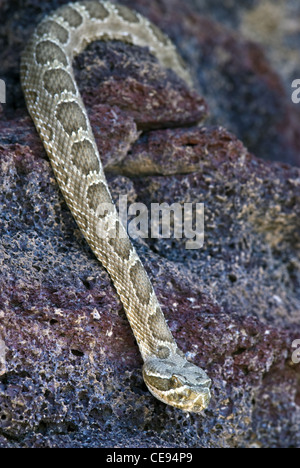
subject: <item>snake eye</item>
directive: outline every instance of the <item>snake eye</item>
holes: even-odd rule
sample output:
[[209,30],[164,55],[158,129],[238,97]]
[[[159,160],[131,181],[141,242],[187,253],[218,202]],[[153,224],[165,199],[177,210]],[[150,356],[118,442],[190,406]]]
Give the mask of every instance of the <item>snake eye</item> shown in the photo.
[[180,380],[177,376],[173,375],[170,381],[171,387],[172,388],[177,388],[182,386],[182,382]]

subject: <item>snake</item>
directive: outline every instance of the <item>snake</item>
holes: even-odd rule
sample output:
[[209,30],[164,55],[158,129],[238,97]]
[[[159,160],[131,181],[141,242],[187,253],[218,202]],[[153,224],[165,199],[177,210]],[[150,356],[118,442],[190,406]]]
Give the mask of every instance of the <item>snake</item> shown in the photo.
[[190,74],[171,40],[153,23],[139,13],[122,5],[98,0],[88,0],[65,4],[43,18],[34,30],[22,54],[20,71],[22,87],[27,107],[48,156],[62,194],[81,232],[97,258],[108,272],[122,304],[139,348],[143,360],[142,375],[148,390],[160,401],[187,412],[199,413],[208,407],[211,397],[211,380],[205,371],[188,360],[177,344],[170,330],[149,277],[127,232],[121,221],[111,195],[86,109],[75,80],[72,62],[74,57],[85,49],[87,45],[96,40],[118,40],[141,47],[147,47],[162,67],[173,70],[189,87],[193,86]]

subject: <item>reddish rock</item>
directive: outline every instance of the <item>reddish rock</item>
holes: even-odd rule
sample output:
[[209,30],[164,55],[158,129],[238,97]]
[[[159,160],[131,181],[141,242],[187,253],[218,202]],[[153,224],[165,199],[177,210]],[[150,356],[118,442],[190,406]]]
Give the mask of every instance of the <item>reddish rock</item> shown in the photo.
[[[8,81],[8,103],[0,116],[0,185],[0,447],[283,447],[300,446],[300,366],[292,362],[292,341],[300,338],[299,315],[299,268],[300,170],[285,164],[265,162],[249,153],[244,144],[254,140],[259,153],[271,159],[282,153],[282,159],[297,160],[296,143],[288,144],[287,128],[283,125],[280,132],[276,115],[266,124],[278,103],[293,115],[276,74],[269,66],[260,49],[210,19],[194,14],[189,1],[127,2],[145,12],[176,39],[193,70],[213,115],[204,128],[194,124],[207,113],[203,97],[190,92],[172,73],[161,70],[147,51],[118,43],[108,45],[94,44],[76,60],[76,75],[87,106],[114,198],[128,193],[128,202],[139,201],[150,207],[151,202],[205,203],[205,243],[203,249],[192,251],[185,250],[185,240],[147,239],[134,242],[155,288],[172,331],[181,348],[193,362],[205,368],[213,380],[213,399],[204,415],[187,415],[155,400],[147,390],[140,375],[142,362],[124,311],[108,276],[85,242],[62,198],[39,139],[25,108],[18,79],[18,55],[33,25],[32,19],[56,6],[57,2],[42,3],[37,0],[29,0],[17,10],[6,0],[1,5],[3,28],[0,36],[3,70]],[[258,95],[265,92],[266,114],[258,120],[257,105],[248,97]],[[242,142],[224,128],[210,124],[217,120],[230,128],[243,128],[246,136]],[[234,101],[226,86],[233,77],[237,86],[243,85]],[[226,79],[218,84],[220,93],[209,84],[225,73]],[[241,95],[250,100],[240,115]],[[297,134],[295,119],[290,135]],[[104,58],[100,65],[98,57],[100,51]],[[147,101],[147,113],[140,105]]]

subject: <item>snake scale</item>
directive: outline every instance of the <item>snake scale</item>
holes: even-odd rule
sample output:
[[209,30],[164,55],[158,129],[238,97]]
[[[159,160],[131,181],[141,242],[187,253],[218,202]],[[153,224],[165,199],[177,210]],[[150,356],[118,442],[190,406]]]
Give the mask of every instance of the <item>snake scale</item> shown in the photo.
[[93,40],[121,40],[135,45],[149,48],[163,66],[172,69],[191,87],[192,82],[173,44],[158,28],[147,19],[124,6],[104,1],[90,0],[72,3],[62,6],[40,22],[27,45],[21,59],[21,81],[28,109],[37,129],[49,158],[62,193],[79,227],[96,256],[107,270],[120,297],[143,358],[143,378],[150,392],[161,401],[186,411],[199,412],[206,408],[210,400],[210,379],[203,370],[188,361],[178,347],[167,324],[149,278],[119,218],[108,187],[88,117],[74,77],[72,62],[74,55],[78,54]]

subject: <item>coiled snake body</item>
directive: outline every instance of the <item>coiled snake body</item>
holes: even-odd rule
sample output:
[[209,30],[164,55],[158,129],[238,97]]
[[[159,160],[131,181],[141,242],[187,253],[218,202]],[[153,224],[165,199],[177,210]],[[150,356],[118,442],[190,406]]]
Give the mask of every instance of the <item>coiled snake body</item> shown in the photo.
[[[147,274],[123,226],[119,221],[117,210],[113,204],[87,114],[76,84],[72,68],[72,57],[83,50],[87,44],[97,39],[118,39],[140,46],[147,46],[165,67],[171,68],[191,86],[190,78],[170,40],[155,26],[139,14],[123,6],[99,1],[90,0],[73,3],[63,6],[47,17],[38,25],[22,56],[21,67],[21,81],[28,108],[49,157],[60,188],[77,223],[96,256],[108,271],[120,297],[144,361],[143,374],[145,382],[151,393],[161,401],[187,411],[199,412],[206,408],[210,399],[210,380],[202,369],[187,361],[183,353],[179,350],[166,322]],[[110,207],[103,212],[103,206]]]

